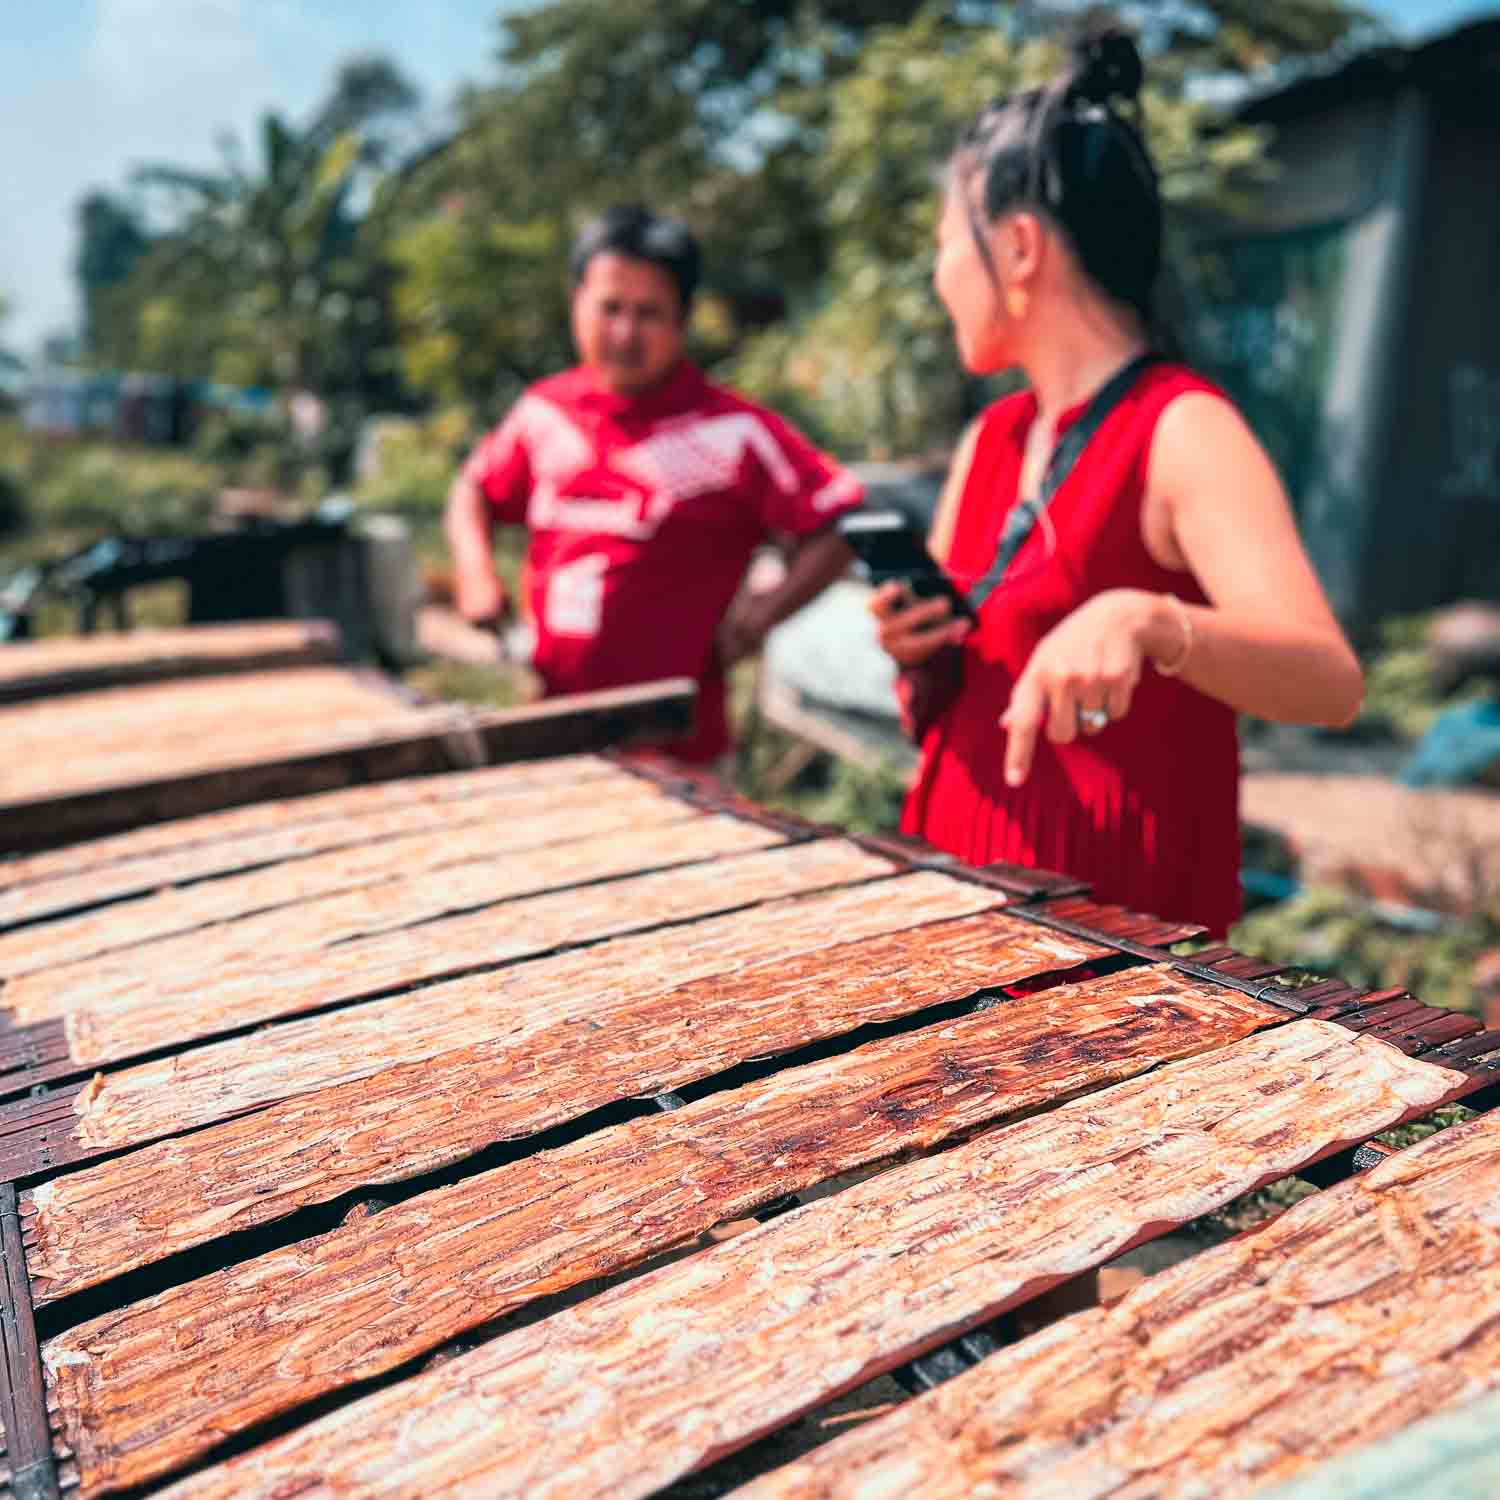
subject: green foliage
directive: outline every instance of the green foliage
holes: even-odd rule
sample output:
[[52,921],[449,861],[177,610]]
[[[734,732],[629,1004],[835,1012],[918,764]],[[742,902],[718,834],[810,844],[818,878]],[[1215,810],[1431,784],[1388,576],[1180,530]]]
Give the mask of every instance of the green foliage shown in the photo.
[[[1445,696],[1439,689],[1427,640],[1433,617],[1430,612],[1390,618],[1380,624],[1375,646],[1363,653],[1362,665],[1365,673],[1365,697],[1355,729],[1358,734],[1413,744],[1424,736],[1441,713],[1457,704],[1494,698],[1500,691],[1500,683],[1478,676],[1466,680],[1459,689]],[[1246,726],[1252,735],[1265,726],[1247,719]]]
[[1386,723],[1405,739],[1414,741],[1427,731],[1443,707],[1433,682],[1430,659],[1425,648],[1425,633],[1430,617],[1425,615],[1397,619],[1386,623],[1381,629],[1381,647],[1366,664],[1366,697],[1361,713],[1364,719]]
[[939,202],[933,175],[962,127],[994,93],[1020,81],[1020,60],[997,29],[956,36],[934,12],[905,27],[877,31],[866,43],[853,70],[827,93],[823,147],[811,168],[834,248],[822,296],[790,326],[773,330],[752,341],[733,368],[733,380],[766,400],[808,413],[813,426],[842,449],[879,457],[926,449],[954,434],[963,417],[965,382],[954,353],[946,316],[931,286],[932,243]]
[[506,20],[501,82],[466,99],[461,130],[420,176],[406,202],[424,204],[426,217],[401,234],[396,252],[404,275],[400,298],[404,367],[413,384],[446,400],[458,395],[492,416],[520,384],[569,361],[565,252],[581,222],[611,203],[637,198],[684,217],[704,243],[712,317],[700,321],[695,352],[707,360],[738,346],[776,304],[816,296],[829,256],[823,185],[816,173],[818,90],[853,67],[873,25],[907,20],[921,8],[909,0],[855,4],[826,0],[754,4],[704,0],[626,0],[603,8],[586,0],[557,0]]
[[736,789],[764,805],[784,807],[816,822],[825,822],[857,832],[890,832],[898,826],[906,791],[907,773],[891,762],[866,767],[820,752],[763,719],[755,703],[755,665],[747,661],[730,678],[737,737],[734,778]]
[[84,197],[78,208],[79,249],[74,267],[84,297],[84,345],[92,349],[109,343],[121,335],[113,325],[129,305],[119,292],[149,247],[150,239],[135,210],[109,193],[93,192]]
[[[709,275],[694,351],[845,450],[880,454],[946,443],[984,392],[965,383],[929,281],[937,169],[960,127],[990,96],[1044,76],[1056,63],[1056,26],[1076,5],[964,0],[548,0],[504,19],[495,81],[464,96],[454,136],[393,169],[393,134],[413,96],[391,65],[372,60],[343,70],[323,107],[304,125],[267,115],[253,152],[233,148],[218,172],[153,167],[141,182],[166,201],[172,229],[143,248],[135,208],[98,194],[85,205],[85,276],[95,357],[118,366],[308,389],[360,409],[409,410],[408,393],[494,418],[523,384],[569,361],[565,252],[581,221],[611,203],[638,198],[684,217],[704,241]],[[1367,31],[1365,18],[1337,1],[1145,0],[1131,8],[1154,55],[1145,115],[1170,200],[1185,212],[1228,200],[1255,171],[1264,143],[1248,131],[1217,131],[1183,85],[1202,72],[1253,73],[1336,51]],[[337,475],[341,452],[319,455]]]
[[1307,59],[1335,55],[1385,35],[1368,11],[1333,0],[1212,0],[1186,6],[1174,0],[1146,0],[1139,8],[1149,33],[1169,45],[1172,65],[1180,74],[1214,72],[1259,75]]
[[1412,932],[1393,925],[1365,900],[1336,888],[1314,887],[1287,901],[1249,914],[1234,930],[1231,941],[1246,953],[1324,974],[1335,974],[1348,983],[1374,988],[1405,986],[1430,1003],[1458,1009],[1472,1009],[1472,967],[1479,953],[1500,943],[1500,921],[1489,912],[1447,922],[1437,932]]
[[[928,9],[907,25],[877,30],[869,37],[849,73],[826,91],[821,149],[811,167],[834,248],[819,297],[791,327],[774,329],[750,344],[733,367],[734,380],[775,404],[793,404],[840,447],[875,457],[925,450],[952,440],[964,418],[986,394],[967,385],[955,357],[948,322],[931,285],[934,231],[940,203],[933,176],[965,126],[991,98],[1045,80],[1061,62],[1054,41],[1022,41],[1000,28],[957,28],[940,9]],[[1143,98],[1145,127],[1169,204],[1188,214],[1228,205],[1259,164],[1264,140],[1249,130],[1220,131],[1210,111],[1175,89],[1155,86]]]
[[41,528],[78,534],[120,530],[135,533],[182,532],[206,523],[221,479],[215,470],[179,454],[128,453],[102,445],[89,444],[60,451],[52,461],[40,465],[34,482],[28,486],[34,521]]
[[392,257],[400,276],[396,294],[404,373],[412,387],[442,401],[466,400],[478,410],[496,415],[524,385],[564,366],[569,360],[564,264],[566,248],[556,221],[543,218],[519,223],[491,216],[483,204],[455,199],[445,212],[403,227],[394,238]]
[[205,524],[225,476],[219,469],[182,454],[124,450],[105,443],[53,443],[25,434],[14,420],[0,421],[0,493],[7,490],[20,499],[22,525],[13,529],[13,542],[6,552],[15,557],[56,553],[105,533],[122,530],[141,534],[188,530]]
[[875,768],[860,767],[839,759],[834,763],[826,788],[803,803],[803,814],[817,822],[826,822],[856,832],[890,832],[898,826],[905,798],[907,775],[897,767],[887,763]]
[[1375,1140],[1394,1149],[1401,1149],[1475,1117],[1478,1112],[1462,1104],[1455,1104],[1441,1107],[1425,1119],[1396,1127],[1377,1136]]
[[408,670],[403,676],[406,685],[434,701],[465,702],[492,708],[507,708],[525,702],[528,696],[526,674],[506,667],[486,667],[450,661],[437,660]]
[[[347,448],[355,418],[340,420],[341,404],[388,404],[399,398],[399,358],[390,310],[391,270],[385,256],[386,216],[358,212],[357,197],[372,185],[390,149],[387,126],[415,103],[414,93],[389,62],[370,60],[345,65],[323,105],[305,126],[295,126],[272,113],[264,117],[254,166],[233,141],[218,172],[191,172],[166,163],[139,170],[135,182],[157,200],[171,227],[147,247],[131,244],[118,207],[96,195],[84,207],[95,230],[79,269],[96,279],[91,306],[92,353],[100,363],[234,383],[308,389],[321,394],[335,409],[334,431]],[[344,455],[331,451],[323,456],[337,469]],[[133,254],[128,276],[115,272]]]
[[30,519],[27,506],[18,480],[14,475],[0,467],[0,541],[19,534],[27,529]]
[[1411,743],[1421,738],[1444,710],[1462,703],[1495,698],[1500,685],[1482,676],[1468,679],[1460,690],[1446,697],[1439,693],[1426,640],[1433,616],[1427,613],[1390,619],[1380,626],[1380,645],[1365,664],[1366,692],[1361,721],[1386,726]]
[[440,515],[456,471],[474,435],[463,410],[449,409],[424,422],[396,421],[381,425],[369,471],[353,491],[353,497],[362,508],[399,514],[413,522],[433,521]]
[[207,411],[197,420],[193,434],[192,447],[195,456],[205,462],[219,465],[231,472],[269,447],[280,448],[290,444],[292,435],[284,414],[275,409],[249,411],[230,408]]

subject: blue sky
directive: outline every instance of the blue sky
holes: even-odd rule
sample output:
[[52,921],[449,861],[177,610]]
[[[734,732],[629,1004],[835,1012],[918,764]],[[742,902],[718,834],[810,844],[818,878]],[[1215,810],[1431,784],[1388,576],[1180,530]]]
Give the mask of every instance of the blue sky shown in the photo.
[[[74,206],[90,187],[121,187],[131,166],[146,160],[208,166],[217,159],[215,140],[226,126],[245,135],[268,107],[296,116],[314,107],[339,60],[364,50],[387,53],[424,89],[435,120],[459,84],[492,78],[498,41],[497,16],[527,0],[0,0],[0,78],[6,80],[0,132],[0,290],[12,304],[4,340],[27,350],[45,333],[72,323],[75,311],[71,273]],[[1404,34],[1420,37],[1497,6],[1470,0],[1387,0],[1369,6]]]

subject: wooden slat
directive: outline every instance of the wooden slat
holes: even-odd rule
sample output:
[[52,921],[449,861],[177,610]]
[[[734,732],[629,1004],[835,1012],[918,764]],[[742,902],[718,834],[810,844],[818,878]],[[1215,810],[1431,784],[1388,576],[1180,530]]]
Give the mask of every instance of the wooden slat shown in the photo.
[[[1017,898],[1031,900],[1061,899],[1070,895],[1084,895],[1089,889],[1087,883],[1057,872],[994,861],[971,869],[980,871],[990,880]],[[911,863],[920,868],[944,869],[959,863],[954,857],[916,837],[896,832],[860,835],[860,841],[871,849]]]
[[[307,667],[291,670],[153,684],[0,707],[0,740],[8,749],[0,774],[0,851],[20,851],[107,832],[180,812],[205,811],[208,807],[178,806],[176,787],[213,775],[259,787],[266,767],[334,754],[342,765],[363,748],[438,733],[454,719],[449,707],[413,708],[354,673],[339,668]],[[315,781],[289,787],[286,794],[323,788]]]
[[[640,782],[602,797],[587,785],[564,804],[533,802],[528,816],[518,816],[512,799],[473,799],[450,806],[462,809],[465,821],[439,829],[369,841],[104,906],[101,910],[30,925],[0,935],[0,975],[11,978],[72,963],[204,927],[358,888],[409,879],[433,870],[506,857],[526,871],[528,889],[546,888],[551,858],[536,855],[541,848],[637,833],[641,864],[651,861],[652,829],[701,817],[683,803]],[[122,961],[150,965],[150,953]]]
[[[65,1017],[71,1058],[87,1067],[232,1028],[502,962],[540,949],[651,924],[657,918],[636,899],[658,895],[665,881],[642,887],[620,883],[649,859],[660,870],[776,846],[776,834],[727,818],[698,817],[655,827],[649,840],[615,833],[550,847],[544,856],[472,862],[339,894],[9,981],[0,995],[17,1026]],[[699,885],[713,886],[713,911],[735,903],[735,891],[719,883],[742,873],[738,866],[675,877],[693,911],[703,910],[704,893],[692,894]],[[885,873],[884,862],[857,859],[841,849],[807,856],[808,868]],[[473,910],[473,919],[440,924],[438,918]],[[571,891],[571,886],[605,880],[618,884]],[[534,899],[554,888],[558,896],[544,905]],[[515,902],[503,912],[482,909]]]
[[[1071,966],[1091,951],[993,914],[965,922],[989,900],[988,893],[933,875],[917,875],[759,908],[722,921],[645,935],[507,972],[491,996],[496,1040],[282,1104],[41,1185],[29,1197],[28,1253],[38,1298],[49,1300],[135,1266],[372,1182],[410,1177],[447,1164],[496,1140],[524,1137],[621,1098],[649,1096],[721,1072],[748,1057],[773,1054],[973,992],[986,984]],[[502,1019],[531,1018],[531,1030],[501,1031]],[[898,929],[937,922],[916,935]]]
[[[214,838],[138,858],[127,858],[54,878],[0,887],[0,928],[35,921],[190,882],[226,877],[240,871],[316,856],[340,849],[490,820],[498,833],[506,830],[507,815],[534,818],[542,811],[562,817],[585,807],[607,807],[641,790],[641,783],[618,772],[549,787],[540,796],[536,787],[498,782],[494,790],[405,803],[356,815],[332,816],[228,839]],[[0,882],[8,869],[0,864]],[[485,772],[491,779],[505,772]]]
[[[313,1475],[327,1495],[478,1495],[546,1500],[642,1496],[955,1334],[1162,1231],[1450,1096],[1468,1081],[1325,1023],[1298,1021],[1119,1086],[885,1174],[525,1328],[345,1408],[166,1491],[174,1498],[285,1496]],[[1075,1362],[1054,1372],[1052,1387],[1074,1384]],[[1319,1408],[1299,1402],[1305,1424],[1321,1422]],[[905,1496],[899,1471],[884,1492]]]
[[144,827],[55,850],[14,858],[0,864],[0,891],[12,891],[138,860],[147,860],[192,848],[218,845],[231,852],[239,842],[301,830],[310,832],[317,825],[355,820],[506,791],[545,794],[587,780],[621,781],[635,778],[599,756],[579,755],[544,761],[497,766],[338,789],[305,796],[233,808]]
[[[1300,1204],[1256,1234],[1238,1238],[1146,1281],[1113,1309],[1090,1311],[1001,1353],[921,1400],[740,1492],[747,1500],[867,1496],[898,1474],[902,1496],[922,1500],[971,1496],[1235,1496],[1249,1493],[1500,1384],[1500,1120],[1481,1118],[1398,1153],[1377,1168]],[[1344,1497],[1357,1493],[1314,1468],[1297,1494]]]
[[[688,679],[671,680],[562,698],[487,714],[449,706],[402,710],[393,702],[387,717],[339,711],[336,704],[324,703],[320,717],[310,706],[266,702],[257,714],[237,697],[214,716],[197,707],[198,733],[189,736],[178,726],[166,744],[152,736],[151,714],[136,724],[137,733],[113,744],[114,754],[88,756],[65,783],[37,771],[28,775],[29,793],[1,784],[0,805],[0,852],[27,851],[169,819],[184,818],[255,800],[300,796],[364,781],[383,781],[471,765],[575,753],[643,739],[658,740],[683,734],[691,725],[697,687]],[[95,712],[95,722],[72,724],[72,735],[104,735],[110,719],[94,700],[112,697],[105,692],[69,700],[69,712],[83,699]],[[294,673],[248,675],[237,682],[242,697],[264,697],[267,678],[312,678],[324,669],[306,668]],[[204,688],[200,682],[130,689],[128,713],[137,714],[143,697]],[[28,759],[57,761],[68,749],[66,735],[33,747]],[[0,711],[0,737],[9,733],[8,715],[29,712],[26,705]],[[173,716],[179,705],[156,703],[157,718]],[[240,732],[241,718],[258,727]]]
[[697,691],[696,683],[689,678],[673,678],[634,686],[554,697],[512,709],[472,714],[470,735],[482,760],[493,762],[522,760],[606,749],[639,741],[653,743],[682,736],[693,728]]
[[629,1267],[714,1224],[842,1172],[935,1144],[1011,1113],[1138,1073],[1156,1062],[1228,1043],[1279,1017],[1275,1009],[1183,981],[1168,971],[1140,969],[1080,986],[1060,986],[945,1025],[887,1040],[659,1115],[609,1129],[568,1147],[424,1195],[324,1237],[236,1266],[76,1327],[46,1346],[64,1431],[89,1489],[134,1485],[180,1467],[232,1433],[352,1382],[377,1375],[538,1296]]
[[299,669],[116,689],[0,708],[0,737],[9,752],[0,771],[0,799],[7,803],[174,773],[294,751],[329,739],[342,728],[396,728],[421,719],[423,714],[354,673],[334,666]]
[[211,625],[9,643],[0,651],[0,703],[168,678],[283,668],[332,661],[338,654],[339,634],[331,623],[319,621],[270,620],[239,624]]

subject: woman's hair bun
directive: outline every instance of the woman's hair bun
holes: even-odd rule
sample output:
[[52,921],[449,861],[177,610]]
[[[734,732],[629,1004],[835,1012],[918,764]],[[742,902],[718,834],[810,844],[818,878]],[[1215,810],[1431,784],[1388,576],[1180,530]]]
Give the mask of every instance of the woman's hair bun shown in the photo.
[[1144,70],[1140,54],[1132,37],[1122,29],[1111,27],[1084,33],[1074,40],[1071,48],[1073,64],[1068,94],[1074,99],[1090,103],[1104,104],[1115,98],[1133,100],[1139,95],[1144,79]]

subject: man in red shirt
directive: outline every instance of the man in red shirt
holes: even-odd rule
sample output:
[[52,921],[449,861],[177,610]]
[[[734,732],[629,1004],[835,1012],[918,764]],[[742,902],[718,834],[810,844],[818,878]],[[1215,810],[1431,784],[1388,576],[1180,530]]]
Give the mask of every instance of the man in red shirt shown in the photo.
[[[851,555],[831,525],[862,499],[858,483],[775,414],[709,382],[684,356],[685,325],[699,274],[699,250],[685,227],[635,207],[607,213],[583,232],[572,252],[572,329],[581,364],[530,387],[496,429],[478,444],[450,491],[444,524],[454,559],[458,608],[472,622],[493,621],[508,607],[490,550],[493,523],[525,525],[530,533],[528,565],[536,639],[534,665],[549,694],[585,691],[687,675],[700,683],[697,732],[668,748],[685,762],[712,762],[730,748],[724,686],[725,668],[756,650],[769,629],[813,598],[846,569]],[[784,580],[770,592],[739,595],[754,548],[774,535],[796,541]]]

